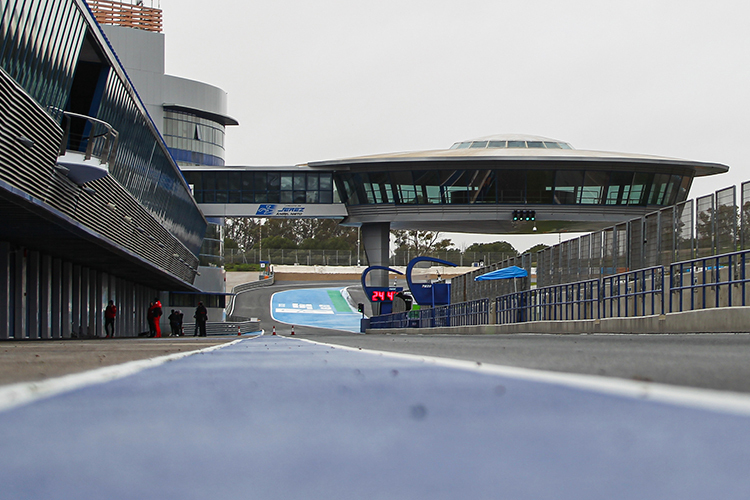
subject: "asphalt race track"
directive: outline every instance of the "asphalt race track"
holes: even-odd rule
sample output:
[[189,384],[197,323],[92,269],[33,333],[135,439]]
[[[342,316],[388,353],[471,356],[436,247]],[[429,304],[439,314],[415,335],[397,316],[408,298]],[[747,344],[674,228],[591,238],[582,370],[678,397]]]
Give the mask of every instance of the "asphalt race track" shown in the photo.
[[[742,385],[730,371],[740,369],[748,340],[746,335],[638,336],[420,336],[368,335],[303,325],[278,324],[276,337],[269,334],[271,294],[311,286],[283,283],[240,296],[241,313],[261,317],[266,333],[208,347],[47,380],[0,387],[0,498],[113,499],[451,499],[750,499],[750,395],[725,389]],[[653,377],[679,380],[673,386],[646,380]],[[288,295],[282,304],[307,304]],[[722,391],[691,388],[711,385]]]
[[[447,335],[398,335],[376,334],[359,335],[336,330],[296,326],[294,334],[313,337],[317,340],[360,348],[415,354],[569,373],[576,373],[709,389],[750,393],[750,334],[631,335],[485,335],[469,336]],[[271,294],[281,291],[313,287],[310,283],[282,283],[238,296],[238,307],[246,314],[261,318],[263,328],[270,332],[269,325],[276,324],[278,332],[290,333],[289,325],[274,323],[268,312]],[[357,283],[351,283],[349,291],[356,302],[366,302],[364,294],[357,290]],[[333,283],[319,284],[324,287],[339,286]]]

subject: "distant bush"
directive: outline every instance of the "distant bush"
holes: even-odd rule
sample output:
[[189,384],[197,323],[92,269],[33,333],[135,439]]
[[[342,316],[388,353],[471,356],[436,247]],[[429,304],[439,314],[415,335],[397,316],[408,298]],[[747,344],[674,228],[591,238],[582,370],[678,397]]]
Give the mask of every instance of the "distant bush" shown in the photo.
[[238,264],[225,264],[225,271],[230,272],[243,272],[256,271],[260,271],[260,264],[236,263]]

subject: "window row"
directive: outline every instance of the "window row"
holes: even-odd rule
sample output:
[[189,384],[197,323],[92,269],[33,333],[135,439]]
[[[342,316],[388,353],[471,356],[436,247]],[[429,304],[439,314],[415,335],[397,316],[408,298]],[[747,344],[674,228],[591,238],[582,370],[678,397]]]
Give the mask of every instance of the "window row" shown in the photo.
[[575,170],[444,170],[341,173],[338,189],[342,194],[343,201],[349,205],[374,204],[473,204],[479,203],[514,204],[651,205],[671,205],[685,200],[692,180],[690,176],[636,172],[618,172]]
[[184,175],[188,183],[192,186],[195,199],[199,203],[312,203],[329,204],[339,201],[334,194],[332,173],[300,172],[202,171],[204,172],[185,171]]
[[223,149],[225,140],[225,130],[223,125],[209,120],[185,113],[180,113],[172,111],[166,111],[164,122],[164,135],[178,138],[187,139],[191,141],[206,143],[215,145]]
[[553,141],[536,141],[514,140],[486,140],[484,141],[468,141],[453,144],[450,149],[474,149],[497,148],[513,148],[536,149],[573,149],[568,143]]

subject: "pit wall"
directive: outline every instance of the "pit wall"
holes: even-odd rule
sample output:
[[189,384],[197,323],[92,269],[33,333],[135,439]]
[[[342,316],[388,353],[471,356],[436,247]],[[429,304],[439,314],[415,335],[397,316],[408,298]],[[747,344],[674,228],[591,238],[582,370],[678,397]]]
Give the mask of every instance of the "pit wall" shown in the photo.
[[496,334],[647,334],[721,333],[743,333],[750,332],[750,307],[724,307],[659,315],[624,318],[612,318],[589,320],[541,321],[510,324],[425,328],[379,329],[367,329],[367,334],[408,334],[413,335],[436,334],[469,335]]

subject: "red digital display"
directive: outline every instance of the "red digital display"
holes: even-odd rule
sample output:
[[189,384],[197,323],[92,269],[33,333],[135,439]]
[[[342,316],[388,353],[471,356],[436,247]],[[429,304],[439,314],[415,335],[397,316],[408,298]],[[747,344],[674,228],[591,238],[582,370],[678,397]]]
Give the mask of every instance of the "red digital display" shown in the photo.
[[392,302],[395,295],[398,291],[392,291],[374,290],[371,295],[371,302]]

